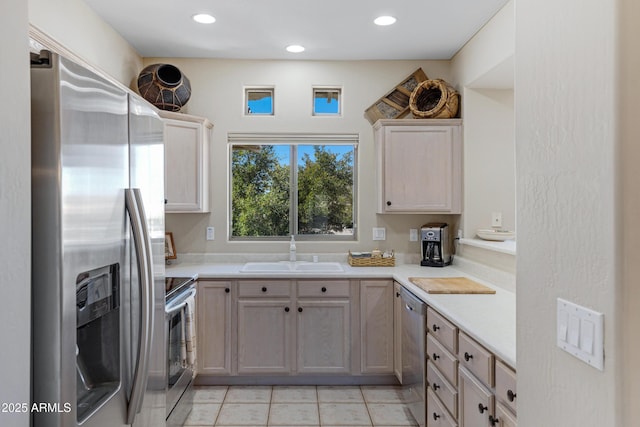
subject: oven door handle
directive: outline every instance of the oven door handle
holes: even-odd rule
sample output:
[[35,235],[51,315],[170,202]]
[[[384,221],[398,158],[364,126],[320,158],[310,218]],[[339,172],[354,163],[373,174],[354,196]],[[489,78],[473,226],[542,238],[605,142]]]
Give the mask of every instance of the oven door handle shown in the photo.
[[182,302],[177,304],[178,305],[170,304],[165,308],[165,312],[168,316],[184,308],[187,304],[187,300],[192,297],[196,295],[196,289],[191,289],[188,296],[181,298]]
[[131,392],[131,396],[127,410],[127,424],[132,424],[136,416],[140,411],[147,385],[149,363],[151,350],[154,312],[152,308],[154,299],[153,278],[153,271],[151,255],[151,245],[141,193],[138,188],[125,189],[126,210],[129,214],[136,254],[140,280],[141,302],[141,320],[138,357],[135,363],[135,369]]

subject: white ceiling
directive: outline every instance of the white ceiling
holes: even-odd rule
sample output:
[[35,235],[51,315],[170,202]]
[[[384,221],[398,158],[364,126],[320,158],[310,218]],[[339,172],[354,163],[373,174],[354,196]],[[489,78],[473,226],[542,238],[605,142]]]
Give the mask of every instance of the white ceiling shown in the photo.
[[[193,57],[259,59],[359,60],[408,60],[449,59],[508,1],[505,0],[217,0],[84,0],[88,5],[127,40],[144,57]],[[371,22],[379,15],[391,15],[397,18],[396,24],[386,27],[378,27]],[[190,17],[197,13],[210,13],[218,20],[210,25],[197,24]],[[306,51],[297,55],[286,52],[285,47],[291,44],[302,44]]]

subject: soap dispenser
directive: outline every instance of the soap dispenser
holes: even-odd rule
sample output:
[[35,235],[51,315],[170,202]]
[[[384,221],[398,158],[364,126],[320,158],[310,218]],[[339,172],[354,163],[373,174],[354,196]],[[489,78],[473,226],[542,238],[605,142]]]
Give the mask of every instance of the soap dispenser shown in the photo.
[[295,262],[296,260],[296,244],[295,242],[294,235],[291,235],[290,245],[289,252],[289,261],[291,262]]

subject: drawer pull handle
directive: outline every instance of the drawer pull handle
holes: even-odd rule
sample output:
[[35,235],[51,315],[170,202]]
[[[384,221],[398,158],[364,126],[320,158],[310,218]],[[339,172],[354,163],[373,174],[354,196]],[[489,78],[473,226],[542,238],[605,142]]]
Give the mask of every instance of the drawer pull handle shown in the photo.
[[285,307],[284,310],[285,312],[289,312],[290,310],[290,308],[289,307]]
[[465,351],[464,356],[465,361],[469,362],[472,358],[473,360],[473,355],[472,355],[467,352],[466,353]]
[[391,201],[387,201],[386,204],[387,206],[391,206],[392,202],[391,204]]
[[434,353],[432,355],[433,360],[436,360],[440,358],[440,356],[438,354]]
[[436,391],[441,387],[438,384],[434,383],[432,385],[433,390]]
[[435,324],[433,324],[432,327],[433,332],[435,332],[441,328]]
[[490,422],[491,426],[494,426],[499,423],[499,418],[495,417],[494,418],[491,414],[489,417],[489,424]]
[[302,312],[303,310],[303,308],[302,307],[298,307],[298,312]]
[[442,416],[437,414],[438,413],[433,412],[433,417],[434,421],[436,421]]
[[325,293],[326,291],[327,293],[327,288],[326,287],[322,287],[321,290],[321,292]]
[[481,414],[483,414],[485,410],[489,410],[487,409],[489,408],[481,403],[478,404],[478,409]]
[[400,297],[400,293],[398,292],[396,292],[396,296],[397,298]]
[[225,293],[229,293],[230,292],[230,288],[226,287],[228,288],[225,288]]
[[507,397],[509,401],[509,402],[513,402],[515,399],[517,395],[512,390],[508,390],[507,393]]
[[261,288],[262,292],[267,292],[267,288],[265,287],[263,287]]

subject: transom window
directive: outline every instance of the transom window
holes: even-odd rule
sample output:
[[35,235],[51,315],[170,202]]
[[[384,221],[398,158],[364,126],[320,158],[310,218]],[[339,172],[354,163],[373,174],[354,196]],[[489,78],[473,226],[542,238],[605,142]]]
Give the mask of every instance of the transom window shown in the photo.
[[253,88],[245,88],[245,101],[244,105],[245,109],[245,115],[251,115],[274,116],[274,87],[255,87]]
[[313,87],[313,116],[340,116],[342,112],[342,91],[340,88],[330,87]]
[[356,235],[355,229],[356,173],[357,135],[299,135],[283,134],[279,135],[229,134],[231,160],[230,199],[230,238],[235,239],[246,239],[283,240],[292,234],[301,239],[332,240],[354,240]]

